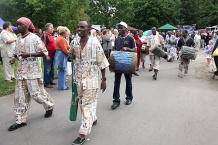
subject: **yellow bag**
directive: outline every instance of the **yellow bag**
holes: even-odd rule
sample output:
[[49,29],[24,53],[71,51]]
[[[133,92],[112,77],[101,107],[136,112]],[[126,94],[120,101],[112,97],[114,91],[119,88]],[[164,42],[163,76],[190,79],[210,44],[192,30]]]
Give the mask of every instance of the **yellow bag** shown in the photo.
[[218,46],[214,52],[213,52],[212,56],[218,56]]

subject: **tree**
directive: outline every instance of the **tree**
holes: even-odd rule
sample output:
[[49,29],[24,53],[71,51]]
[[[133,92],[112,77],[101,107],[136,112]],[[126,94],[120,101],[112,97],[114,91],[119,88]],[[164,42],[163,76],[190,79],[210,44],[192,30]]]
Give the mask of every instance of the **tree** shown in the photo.
[[132,11],[132,2],[129,0],[118,0],[120,1],[114,0],[93,0],[90,2],[89,9],[86,11],[88,15],[89,14],[92,23],[95,24],[99,24],[104,25],[108,28],[113,27],[118,23],[117,17],[126,22],[127,23],[131,22],[134,16],[134,14]]
[[132,22],[130,23],[134,26],[143,30],[146,30],[151,29],[152,25],[153,26],[159,27],[167,23],[174,25],[178,24],[181,21],[180,16],[180,0],[158,0],[146,1],[136,0],[138,1],[134,1],[133,5],[134,9],[133,11],[135,15],[135,16]]

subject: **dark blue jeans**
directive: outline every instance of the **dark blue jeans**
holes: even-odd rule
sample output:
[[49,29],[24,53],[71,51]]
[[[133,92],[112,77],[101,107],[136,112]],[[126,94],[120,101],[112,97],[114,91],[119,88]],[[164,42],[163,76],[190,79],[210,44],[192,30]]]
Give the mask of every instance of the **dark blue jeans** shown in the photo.
[[54,78],[54,64],[53,63],[54,59],[52,59],[49,61],[44,57],[43,56],[44,70],[44,86],[46,86],[53,82]]
[[[116,103],[120,104],[120,85],[122,74],[123,73],[115,73],[114,89],[113,96],[113,100],[114,98],[113,102],[118,102]],[[132,90],[132,74],[126,74],[124,73],[125,78],[126,82],[126,91],[125,89],[126,96],[126,100],[131,100],[133,99]]]

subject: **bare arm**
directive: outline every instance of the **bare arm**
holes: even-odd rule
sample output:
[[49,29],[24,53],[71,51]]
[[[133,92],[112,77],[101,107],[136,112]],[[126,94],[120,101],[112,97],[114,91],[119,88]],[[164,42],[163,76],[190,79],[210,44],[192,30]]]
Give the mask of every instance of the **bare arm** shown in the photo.
[[103,93],[106,89],[106,80],[105,73],[105,69],[102,69],[101,72],[102,77],[101,88],[101,89]]
[[16,41],[18,39],[15,38],[13,38],[9,40],[5,43],[10,44]]

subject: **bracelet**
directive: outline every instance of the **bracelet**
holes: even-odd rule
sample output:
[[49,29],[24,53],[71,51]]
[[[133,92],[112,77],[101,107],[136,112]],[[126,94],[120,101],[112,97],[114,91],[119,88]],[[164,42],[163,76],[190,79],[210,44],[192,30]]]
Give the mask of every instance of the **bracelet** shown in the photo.
[[106,77],[105,77],[100,80],[105,81],[106,81]]

